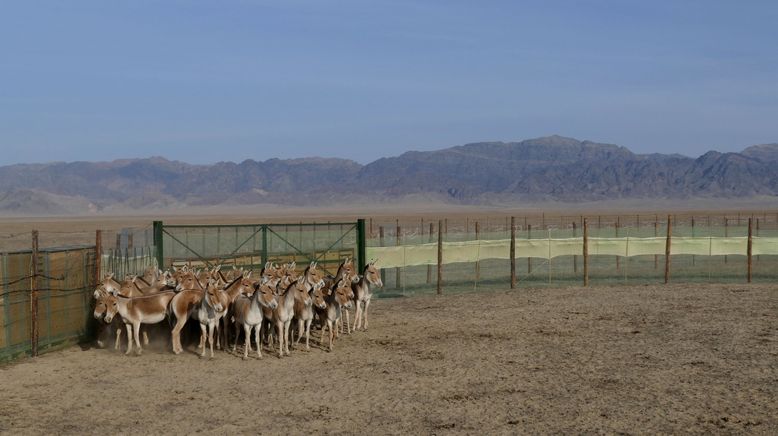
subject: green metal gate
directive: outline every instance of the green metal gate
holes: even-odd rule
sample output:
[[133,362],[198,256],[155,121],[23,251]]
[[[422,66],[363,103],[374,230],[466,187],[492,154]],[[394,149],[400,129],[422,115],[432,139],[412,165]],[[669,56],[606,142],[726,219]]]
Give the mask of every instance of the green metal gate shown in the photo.
[[202,267],[211,267],[217,265],[231,265],[259,269],[266,261],[277,262],[296,261],[301,267],[314,260],[326,271],[332,274],[344,257],[355,258],[361,271],[365,263],[365,221],[361,219],[353,222],[216,225],[167,225],[160,221],[154,221],[154,240],[157,262],[164,267],[187,265]]

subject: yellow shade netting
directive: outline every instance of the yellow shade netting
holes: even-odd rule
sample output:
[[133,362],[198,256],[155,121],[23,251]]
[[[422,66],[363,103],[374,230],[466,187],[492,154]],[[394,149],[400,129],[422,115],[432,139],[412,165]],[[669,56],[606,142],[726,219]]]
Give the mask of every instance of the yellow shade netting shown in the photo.
[[[671,241],[671,255],[747,255],[747,237],[674,237]],[[666,237],[642,238],[627,238],[588,238],[588,255],[610,255],[627,257],[642,255],[665,255]],[[437,243],[388,247],[367,247],[367,256],[371,259],[378,259],[378,265],[383,268],[437,264]],[[510,239],[443,243],[443,264],[462,262],[473,262],[489,259],[510,259]],[[530,257],[548,259],[560,256],[583,255],[583,238],[568,238],[566,239],[526,239],[516,240],[516,258]],[[752,255],[778,255],[778,237],[753,237]]]

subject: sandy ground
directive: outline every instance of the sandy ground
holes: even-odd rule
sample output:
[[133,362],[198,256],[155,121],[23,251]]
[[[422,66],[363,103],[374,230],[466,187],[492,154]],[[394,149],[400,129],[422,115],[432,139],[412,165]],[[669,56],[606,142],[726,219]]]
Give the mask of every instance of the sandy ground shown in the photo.
[[1,367],[0,432],[17,433],[245,433],[290,434],[317,433],[508,434],[513,433],[735,433],[776,434],[778,430],[778,294],[774,286],[711,286],[680,285],[616,288],[523,290],[449,296],[376,300],[369,330],[340,338],[333,353],[316,348],[309,352],[293,351],[291,357],[279,359],[267,350],[263,360],[241,358],[219,351],[214,359],[199,359],[191,349],[177,357],[162,347],[131,358],[113,351],[75,347]]

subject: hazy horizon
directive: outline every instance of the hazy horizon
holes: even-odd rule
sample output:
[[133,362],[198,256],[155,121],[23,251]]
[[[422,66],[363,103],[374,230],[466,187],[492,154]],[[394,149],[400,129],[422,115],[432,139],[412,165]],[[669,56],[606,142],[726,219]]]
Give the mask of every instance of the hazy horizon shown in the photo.
[[97,161],[154,156],[194,163],[316,156],[347,158],[362,163],[412,150],[424,151],[481,141],[514,141],[553,134],[625,146],[636,153],[679,153],[694,157],[711,150],[733,153],[751,145],[778,142],[778,28],[778,4],[770,1],[739,3],[722,1],[652,2],[497,1],[475,4],[457,1],[293,2],[262,1],[108,3],[93,0],[69,2],[18,2],[5,5],[0,21],[0,45],[4,54],[0,80],[9,85],[0,91],[0,164],[61,161]]

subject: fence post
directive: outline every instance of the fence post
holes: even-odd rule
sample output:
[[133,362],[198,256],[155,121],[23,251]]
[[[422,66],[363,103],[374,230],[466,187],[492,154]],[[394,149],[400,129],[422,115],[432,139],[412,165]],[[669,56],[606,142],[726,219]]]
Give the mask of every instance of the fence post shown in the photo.
[[30,297],[31,305],[31,353],[33,357],[38,356],[38,341],[39,337],[38,312],[38,285],[37,281],[38,275],[38,262],[39,248],[38,231],[33,229],[32,236],[31,277],[31,293]]
[[[382,248],[384,245],[384,228],[383,226],[379,226],[379,244]],[[386,276],[385,269],[381,268],[381,278],[383,284],[386,280]]]
[[[728,221],[729,221],[726,215],[725,215],[724,219],[725,223],[724,228],[725,237],[728,237]],[[728,257],[726,254],[724,257],[724,263],[727,264],[728,262]]]
[[666,285],[669,281],[670,273],[670,265],[671,243],[672,223],[671,219],[671,215],[668,215],[667,222],[667,234],[666,238],[665,261],[665,267],[664,282]]
[[438,236],[437,259],[437,294],[440,295],[442,294],[442,273],[443,251],[442,241],[443,235],[443,222],[439,219],[438,228]]
[[[475,276],[476,286],[480,278],[480,262],[477,260],[475,264]],[[480,237],[480,226],[478,221],[476,221],[475,224],[475,239],[478,241]]]
[[366,255],[366,226],[365,219],[357,219],[357,254],[358,272],[363,272],[367,262]]
[[96,288],[98,284],[101,280],[101,276],[102,264],[101,266],[102,258],[102,234],[101,230],[96,230],[95,245],[95,261],[94,280],[94,284],[93,288]]
[[747,252],[747,283],[752,283],[752,218],[748,218],[748,229]]
[[[430,221],[429,226],[429,233],[428,240],[429,238],[429,243],[433,243],[434,231],[434,223]],[[430,285],[432,278],[432,267],[428,263],[427,268],[427,278],[426,282]]]
[[[658,237],[658,218],[656,218],[654,224],[654,238]],[[658,255],[654,254],[654,270],[658,270]]]
[[[401,290],[402,286],[402,278],[401,267],[395,268],[396,276],[396,288]],[[396,246],[401,246],[401,228],[399,224],[399,219],[396,222]]]
[[[573,238],[577,237],[577,225],[575,221],[572,221],[573,234]],[[574,274],[577,274],[577,255],[573,255]]]
[[[618,216],[617,215],[615,226],[615,237],[618,238],[619,236],[620,221],[620,217]],[[616,267],[617,273],[620,269],[620,256],[616,255]]]
[[[532,268],[531,262],[531,258],[529,255],[527,258],[527,271],[528,277],[531,273],[531,266]],[[531,238],[531,232],[532,228],[531,224],[528,224],[527,227],[527,239],[530,240]]]
[[583,218],[583,279],[584,287],[587,287],[589,283],[588,252],[588,225],[587,218]]
[[[262,228],[262,237],[261,254],[262,260],[261,262],[263,266],[269,261],[268,256],[268,225],[263,223]],[[297,228],[301,234],[302,232],[302,227]],[[300,251],[302,248],[300,245]]]
[[163,258],[163,221],[153,221],[153,239],[155,250],[155,256],[157,263],[157,269],[164,269]]
[[511,280],[511,289],[516,289],[516,279],[515,246],[515,228],[516,230],[515,221],[515,217],[511,216],[511,224],[510,232],[511,236],[510,249],[510,258]]

